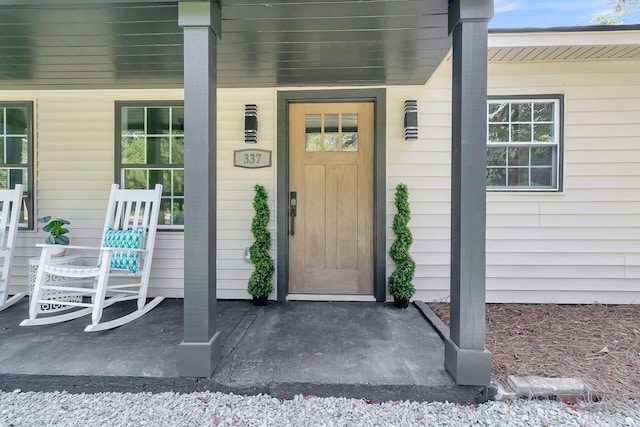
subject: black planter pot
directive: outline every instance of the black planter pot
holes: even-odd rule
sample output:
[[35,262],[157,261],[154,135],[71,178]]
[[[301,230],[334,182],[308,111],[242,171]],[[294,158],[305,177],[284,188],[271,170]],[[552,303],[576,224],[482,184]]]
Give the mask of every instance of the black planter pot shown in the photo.
[[253,297],[253,305],[258,306],[264,306],[266,305],[268,300],[268,296],[262,296],[258,297]]
[[399,308],[404,309],[408,308],[409,302],[409,300],[407,299],[403,299],[395,298],[394,296],[394,305]]

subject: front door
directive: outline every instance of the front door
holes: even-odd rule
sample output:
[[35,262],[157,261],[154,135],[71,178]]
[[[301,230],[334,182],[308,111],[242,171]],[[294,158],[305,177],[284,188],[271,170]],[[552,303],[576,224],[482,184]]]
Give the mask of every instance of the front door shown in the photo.
[[295,216],[290,215],[289,232],[289,293],[300,294],[334,294],[373,295],[373,194],[374,104],[370,102],[356,103],[329,103],[289,104],[289,132],[290,168],[289,172],[290,208],[295,205]]

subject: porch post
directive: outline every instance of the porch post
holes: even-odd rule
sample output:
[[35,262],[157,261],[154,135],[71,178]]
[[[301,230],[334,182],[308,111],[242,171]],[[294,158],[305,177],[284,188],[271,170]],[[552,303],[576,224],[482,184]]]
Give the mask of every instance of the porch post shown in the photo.
[[217,307],[216,292],[216,88],[217,71],[216,66],[217,39],[220,35],[221,12],[218,3],[208,1],[182,1],[178,3],[178,23],[184,30],[184,92],[185,126],[184,156],[185,172],[184,291],[184,340],[179,345],[179,375],[183,377],[210,377],[219,361],[221,345],[216,325]]
[[488,23],[493,16],[493,0],[449,0],[449,31],[453,38],[452,145],[451,229],[450,338],[445,341],[445,369],[458,385],[489,386],[491,377],[491,353],[485,349],[485,269],[486,183],[486,128]]

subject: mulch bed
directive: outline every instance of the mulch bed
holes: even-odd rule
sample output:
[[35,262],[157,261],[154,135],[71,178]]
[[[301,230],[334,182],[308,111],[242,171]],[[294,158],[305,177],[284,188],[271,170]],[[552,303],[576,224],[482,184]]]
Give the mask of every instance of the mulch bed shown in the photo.
[[[492,354],[492,372],[494,380],[506,385],[508,375],[579,378],[593,390],[596,398],[602,401],[615,400],[640,401],[640,305],[620,305],[610,306],[598,304],[591,305],[521,304],[486,304],[487,322],[486,347]],[[432,302],[429,306],[446,325],[449,321],[449,304]]]

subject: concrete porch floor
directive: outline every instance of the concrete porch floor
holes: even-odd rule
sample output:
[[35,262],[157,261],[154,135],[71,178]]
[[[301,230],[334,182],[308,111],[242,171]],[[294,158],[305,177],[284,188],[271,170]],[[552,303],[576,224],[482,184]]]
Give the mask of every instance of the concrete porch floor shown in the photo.
[[[125,392],[162,391],[188,392],[206,390],[244,394],[267,394],[281,398],[290,398],[297,394],[323,396],[339,396],[370,399],[377,402],[392,400],[442,401],[474,403],[486,400],[490,391],[479,387],[456,386],[444,369],[444,343],[434,328],[414,305],[402,311],[387,303],[357,302],[270,302],[266,307],[255,307],[248,301],[218,301],[218,328],[222,337],[222,358],[211,378],[179,378],[177,367],[177,345],[182,341],[183,307],[181,299],[168,299],[140,319],[113,330],[93,333],[82,332],[89,320],[85,318],[47,326],[20,327],[18,323],[28,315],[28,298],[0,313],[0,390],[92,392],[109,391]],[[133,304],[121,303],[105,309],[105,320],[132,310]]]

